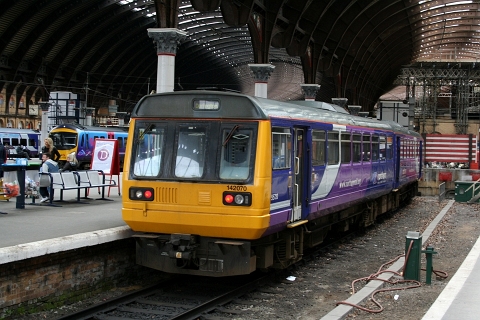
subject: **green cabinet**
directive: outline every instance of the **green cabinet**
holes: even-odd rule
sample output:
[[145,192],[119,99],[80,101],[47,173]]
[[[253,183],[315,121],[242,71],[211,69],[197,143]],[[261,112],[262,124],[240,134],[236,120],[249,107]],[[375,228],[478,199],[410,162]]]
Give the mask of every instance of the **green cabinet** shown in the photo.
[[[480,190],[480,183],[475,183],[472,181],[455,181],[455,201],[458,202],[468,202],[475,196],[479,196]],[[479,199],[475,199],[474,203],[475,202],[479,202]],[[476,188],[475,193],[474,195],[474,188]]]

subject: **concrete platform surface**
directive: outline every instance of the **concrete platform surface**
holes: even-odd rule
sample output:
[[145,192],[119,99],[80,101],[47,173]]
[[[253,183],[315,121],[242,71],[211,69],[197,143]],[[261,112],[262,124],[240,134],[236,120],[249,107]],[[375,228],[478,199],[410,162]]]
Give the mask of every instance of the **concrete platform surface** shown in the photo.
[[[12,198],[8,201],[0,200],[0,253],[0,264],[55,252],[74,249],[79,247],[98,244],[131,236],[131,230],[122,219],[121,212],[122,202],[117,188],[112,188],[109,197],[107,188],[104,197],[112,201],[98,200],[101,196],[96,189],[91,189],[88,199],[81,199],[81,203],[76,203],[77,191],[73,190],[64,191],[63,198],[65,202],[54,202],[55,207],[47,204],[40,204],[37,198],[34,206],[31,198],[25,198],[25,209],[16,209],[16,198]],[[60,199],[60,190],[55,190],[55,200]],[[84,195],[83,189],[80,195]]]

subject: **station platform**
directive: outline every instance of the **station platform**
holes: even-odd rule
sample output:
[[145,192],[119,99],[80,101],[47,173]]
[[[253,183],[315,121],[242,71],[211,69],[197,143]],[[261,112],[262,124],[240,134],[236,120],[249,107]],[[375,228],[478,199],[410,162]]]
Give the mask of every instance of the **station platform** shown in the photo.
[[435,302],[421,320],[455,320],[459,319],[466,320],[480,319],[480,305],[478,302],[478,296],[480,292],[480,238],[479,238],[460,267],[439,296]]
[[[103,196],[92,188],[87,199],[81,199],[81,203],[77,203],[77,190],[68,190],[63,192],[64,202],[53,201],[53,205],[40,203],[38,198],[33,205],[31,198],[25,198],[25,209],[16,209],[16,198],[0,201],[0,253],[0,264],[31,258],[53,253],[65,251],[127,238],[131,236],[131,229],[122,221],[121,211],[122,203],[118,188],[111,188],[109,197],[107,187],[105,191],[105,200],[100,200]],[[55,189],[55,200],[60,199],[60,191]],[[81,190],[81,195],[84,196],[84,190]],[[118,183],[117,179],[114,175],[114,180]]]

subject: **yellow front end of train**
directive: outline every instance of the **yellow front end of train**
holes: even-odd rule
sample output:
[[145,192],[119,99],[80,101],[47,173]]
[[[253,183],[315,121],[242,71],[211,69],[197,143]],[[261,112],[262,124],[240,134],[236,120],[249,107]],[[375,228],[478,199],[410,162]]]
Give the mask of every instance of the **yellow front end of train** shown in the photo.
[[[259,267],[265,268],[273,264],[272,259],[265,261],[255,251],[257,244],[271,225],[270,210],[272,167],[271,121],[250,97],[236,94],[198,91],[149,95],[140,100],[132,112],[127,149],[125,156],[122,191],[123,197],[122,218],[135,231],[137,264],[170,273],[212,276],[216,277],[247,274]],[[262,243],[259,251],[273,252],[273,245]]]
[[[262,121],[259,125],[252,184],[220,183],[203,182],[199,180],[191,182],[166,181],[158,180],[143,180],[129,179],[131,155],[127,153],[124,166],[122,191],[124,195],[122,213],[124,221],[135,231],[150,233],[172,234],[176,233],[200,235],[204,237],[213,237],[233,239],[259,239],[269,226],[270,218],[271,170],[271,138],[270,125],[268,121]],[[132,189],[150,186],[153,190],[153,201],[148,201],[131,200],[129,195]],[[251,195],[249,206],[225,205],[225,198],[230,193],[241,193]],[[129,144],[135,143],[131,138]],[[135,133],[129,132],[130,137]],[[131,124],[132,131],[135,126]]]
[[71,153],[78,154],[78,144],[77,146],[78,135],[77,131],[73,126],[67,125],[59,125],[50,131],[49,135],[52,139],[55,147],[56,147],[60,154],[60,158],[59,160],[62,165],[67,159],[67,156]]

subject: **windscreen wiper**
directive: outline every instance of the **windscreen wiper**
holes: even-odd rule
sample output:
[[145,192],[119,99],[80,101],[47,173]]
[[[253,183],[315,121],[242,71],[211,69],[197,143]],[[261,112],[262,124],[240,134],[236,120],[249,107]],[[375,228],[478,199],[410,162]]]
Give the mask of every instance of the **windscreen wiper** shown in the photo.
[[153,124],[151,123],[149,124],[148,124],[144,131],[140,133],[138,139],[137,137],[137,142],[139,142],[143,140],[144,139],[144,135],[149,132],[150,132],[153,126]]
[[235,131],[239,129],[240,127],[239,125],[235,125],[229,133],[225,139],[225,140],[222,145],[224,148],[226,145],[233,135]]

